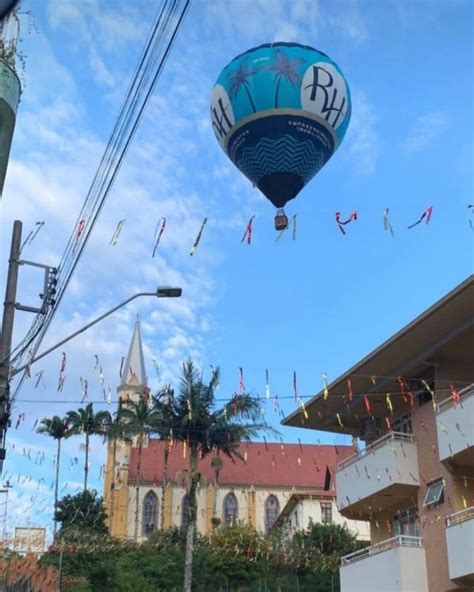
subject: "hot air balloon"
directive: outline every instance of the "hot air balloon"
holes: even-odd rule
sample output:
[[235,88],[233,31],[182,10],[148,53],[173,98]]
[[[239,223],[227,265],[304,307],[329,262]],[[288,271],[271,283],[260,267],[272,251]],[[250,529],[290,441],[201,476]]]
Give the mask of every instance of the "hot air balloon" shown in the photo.
[[237,167],[270,201],[277,209],[275,228],[280,231],[288,227],[288,219],[283,208],[288,201],[294,198],[331,157],[342,141],[348,128],[351,112],[351,104],[349,87],[340,69],[327,55],[311,47],[293,43],[276,42],[255,47],[236,57],[222,70],[213,88],[211,103],[211,116],[213,130],[223,150]]

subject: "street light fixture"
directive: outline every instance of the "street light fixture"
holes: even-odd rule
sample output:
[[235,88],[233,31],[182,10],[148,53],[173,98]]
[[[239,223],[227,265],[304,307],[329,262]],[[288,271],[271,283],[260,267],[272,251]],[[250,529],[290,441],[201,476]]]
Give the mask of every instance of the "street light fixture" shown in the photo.
[[155,292],[142,292],[135,294],[98,317],[45,351],[34,357],[26,364],[18,368],[12,369],[11,376],[14,376],[19,373],[30,367],[31,365],[57,349],[75,337],[84,332],[107,317],[126,305],[131,301],[139,297],[146,296],[154,296],[160,298],[170,298],[180,297],[182,294],[182,289],[177,287],[162,286],[157,288]]

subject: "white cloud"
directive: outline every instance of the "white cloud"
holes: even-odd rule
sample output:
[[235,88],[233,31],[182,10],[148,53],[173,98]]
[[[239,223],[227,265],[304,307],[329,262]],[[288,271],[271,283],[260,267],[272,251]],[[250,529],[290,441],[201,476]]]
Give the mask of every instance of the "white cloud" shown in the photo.
[[377,117],[374,108],[367,98],[366,94],[359,90],[355,90],[352,94],[352,113],[351,120],[346,137],[342,146],[341,152],[344,154],[344,158],[349,161],[354,172],[360,175],[370,175],[375,172],[376,166],[380,151],[379,140],[376,130]]
[[445,132],[449,124],[449,119],[446,113],[438,110],[424,114],[418,117],[413,127],[409,132],[404,144],[405,149],[411,152],[421,150],[430,146]]

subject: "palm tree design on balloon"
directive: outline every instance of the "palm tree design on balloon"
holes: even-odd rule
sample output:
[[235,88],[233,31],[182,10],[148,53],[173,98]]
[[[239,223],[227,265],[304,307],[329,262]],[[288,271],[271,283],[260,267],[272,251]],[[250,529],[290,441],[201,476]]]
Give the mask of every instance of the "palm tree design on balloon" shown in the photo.
[[235,71],[231,73],[229,77],[230,85],[229,93],[231,98],[236,97],[242,87],[246,93],[254,114],[257,110],[249,90],[250,83],[248,79],[256,74],[252,68],[249,68],[246,61],[241,61]]
[[274,62],[265,67],[266,69],[275,73],[274,80],[276,82],[275,99],[274,107],[278,109],[278,104],[281,81],[284,79],[288,81],[293,87],[302,82],[302,77],[297,68],[305,62],[305,60],[301,58],[289,58],[285,53],[278,49],[276,49]]

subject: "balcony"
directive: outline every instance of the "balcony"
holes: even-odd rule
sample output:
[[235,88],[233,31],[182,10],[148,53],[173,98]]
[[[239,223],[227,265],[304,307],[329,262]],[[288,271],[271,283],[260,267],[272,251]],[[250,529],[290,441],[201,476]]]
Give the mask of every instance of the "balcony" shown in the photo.
[[359,452],[347,458],[337,466],[336,478],[337,506],[341,513],[348,518],[367,519],[373,514],[373,507],[376,507],[378,512],[409,504],[416,496],[419,483],[419,472],[416,445],[412,435],[399,432],[389,432]]
[[342,558],[340,572],[341,592],[364,592],[376,590],[380,592],[405,592],[409,591],[428,592],[427,573],[424,549],[422,539],[418,537],[400,535],[365,548],[345,556]]
[[439,403],[436,417],[440,460],[446,464],[452,464],[462,466],[474,467],[474,384],[473,384],[459,392],[460,400],[455,402],[451,397]]
[[474,587],[474,507],[470,507],[450,515],[446,519],[446,534],[448,557],[449,575],[450,579],[463,586],[470,587]]

